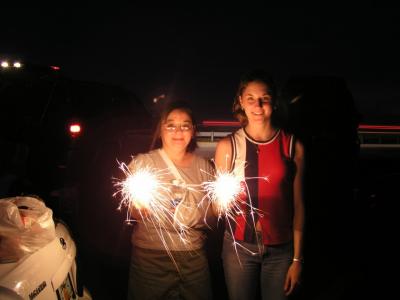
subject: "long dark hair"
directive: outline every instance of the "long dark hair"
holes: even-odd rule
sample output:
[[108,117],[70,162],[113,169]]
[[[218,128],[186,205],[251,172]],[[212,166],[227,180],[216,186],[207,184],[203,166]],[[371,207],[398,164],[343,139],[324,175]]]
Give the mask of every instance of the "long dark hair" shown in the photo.
[[162,147],[161,132],[161,128],[163,124],[166,120],[168,116],[172,111],[177,110],[187,113],[191,120],[193,125],[193,135],[191,140],[188,145],[187,150],[189,152],[193,152],[197,148],[196,131],[196,121],[194,116],[193,111],[188,103],[183,101],[176,101],[170,103],[165,107],[161,113],[160,118],[155,129],[150,149],[156,149]]
[[259,69],[256,69],[243,74],[240,80],[239,84],[233,104],[232,110],[234,115],[240,122],[242,126],[246,126],[248,124],[248,120],[246,115],[241,106],[240,102],[240,98],[244,90],[249,84],[253,82],[257,82],[262,83],[266,85],[268,90],[268,93],[271,97],[272,103],[274,110],[277,108],[277,102],[278,92],[276,84],[272,76],[263,70]]

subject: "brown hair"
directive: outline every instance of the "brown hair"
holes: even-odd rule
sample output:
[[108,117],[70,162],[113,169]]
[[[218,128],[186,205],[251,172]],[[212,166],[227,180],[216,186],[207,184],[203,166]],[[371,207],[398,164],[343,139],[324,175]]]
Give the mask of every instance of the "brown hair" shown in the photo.
[[171,103],[165,107],[161,113],[160,118],[157,124],[153,137],[150,149],[156,149],[162,147],[161,134],[161,128],[163,124],[166,120],[168,116],[172,111],[177,110],[187,113],[191,120],[193,125],[193,134],[192,138],[187,147],[187,152],[193,152],[197,148],[196,131],[196,121],[192,110],[189,104],[183,101],[177,101]]
[[276,108],[277,89],[275,82],[269,74],[262,70],[253,70],[242,75],[236,94],[233,104],[232,110],[234,115],[240,122],[242,126],[246,126],[248,122],[247,117],[241,106],[240,102],[240,98],[244,90],[250,83],[255,82],[263,83],[267,86],[269,95],[271,96],[272,102],[273,107]]

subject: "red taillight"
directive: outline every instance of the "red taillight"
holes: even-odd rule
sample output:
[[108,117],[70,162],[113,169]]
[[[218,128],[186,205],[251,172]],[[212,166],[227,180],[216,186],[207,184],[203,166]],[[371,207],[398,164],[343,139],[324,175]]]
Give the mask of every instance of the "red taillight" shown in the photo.
[[80,134],[81,136],[82,129],[81,125],[78,123],[73,123],[71,124],[70,124],[69,128],[69,132],[71,136],[72,137],[74,138],[79,136]]

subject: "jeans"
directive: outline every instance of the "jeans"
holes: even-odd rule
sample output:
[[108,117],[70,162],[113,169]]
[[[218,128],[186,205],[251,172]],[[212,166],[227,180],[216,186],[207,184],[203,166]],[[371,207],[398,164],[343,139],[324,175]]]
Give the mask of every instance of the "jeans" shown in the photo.
[[128,300],[139,299],[137,300],[154,299],[202,299],[206,300],[211,299],[211,287],[208,263],[204,250],[184,251],[170,251],[177,265],[173,262],[166,251],[146,249],[133,247],[131,259],[129,280],[128,295]]
[[257,247],[257,244],[252,244],[241,242],[234,247],[232,238],[227,234],[225,234],[222,255],[226,283],[230,300],[248,300],[255,299],[259,294],[263,300],[279,300],[287,299],[284,293],[284,285],[287,272],[292,262],[293,254],[293,243],[291,242],[279,245]]

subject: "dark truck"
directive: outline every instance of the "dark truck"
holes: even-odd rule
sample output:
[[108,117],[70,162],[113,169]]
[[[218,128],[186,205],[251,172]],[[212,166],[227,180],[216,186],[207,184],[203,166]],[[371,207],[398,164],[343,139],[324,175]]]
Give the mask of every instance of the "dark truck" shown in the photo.
[[[121,87],[93,82],[88,82],[71,79],[65,76],[58,67],[23,64],[20,68],[0,68],[0,197],[35,194],[43,198],[53,210],[64,214],[73,213],[71,209],[76,206],[71,200],[71,188],[82,187],[81,181],[87,169],[98,175],[98,169],[108,165],[115,164],[115,159],[126,160],[129,155],[148,150],[149,132],[152,118],[144,106],[133,93]],[[138,139],[126,139],[125,137],[132,134],[137,135]],[[138,141],[142,137],[147,140]],[[127,144],[128,140],[133,142]]]
[[[114,196],[113,177],[122,177],[117,161],[128,162],[131,156],[149,150],[153,120],[152,116],[145,107],[132,92],[122,87],[94,82],[83,81],[67,78],[58,67],[31,65],[26,63],[18,68],[9,67],[0,69],[0,194],[1,198],[22,195],[39,195],[53,211],[55,217],[63,220],[69,225],[78,247],[78,260],[82,259],[83,271],[82,276],[89,278],[88,284],[95,284],[90,279],[97,269],[90,269],[92,258],[106,256],[107,263],[126,261],[129,241],[128,232],[122,233],[124,229],[124,213],[117,211],[118,201]],[[115,243],[119,235],[121,243]]]

